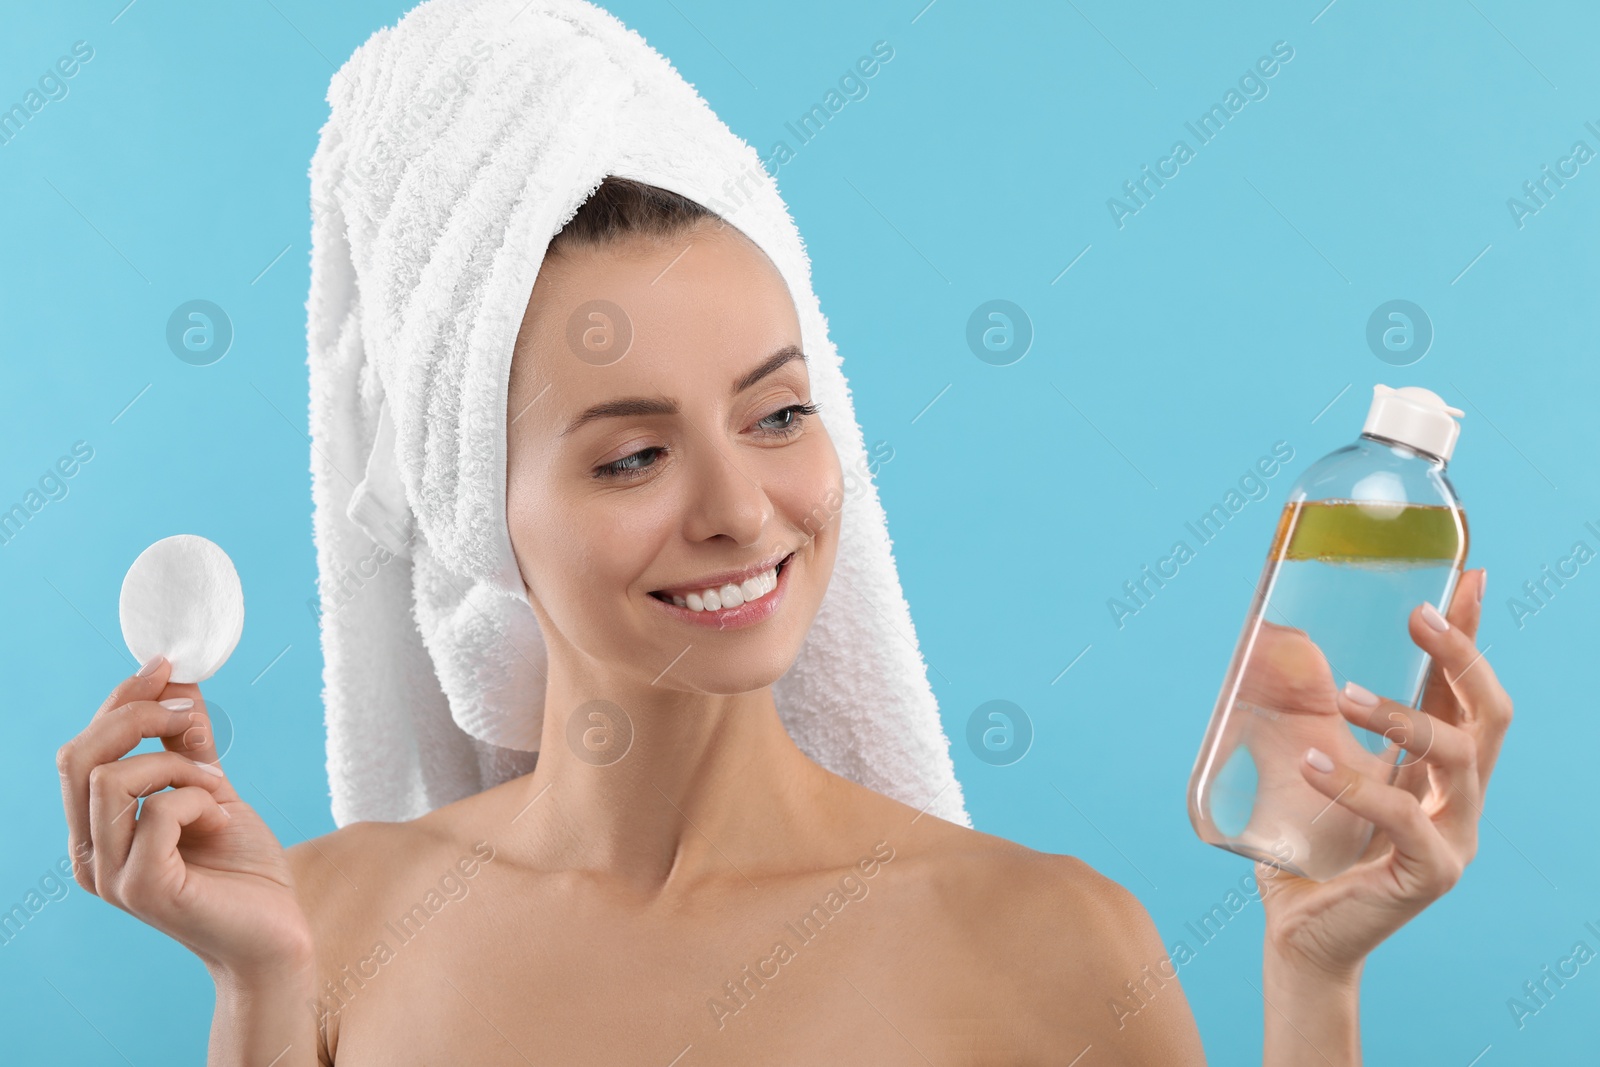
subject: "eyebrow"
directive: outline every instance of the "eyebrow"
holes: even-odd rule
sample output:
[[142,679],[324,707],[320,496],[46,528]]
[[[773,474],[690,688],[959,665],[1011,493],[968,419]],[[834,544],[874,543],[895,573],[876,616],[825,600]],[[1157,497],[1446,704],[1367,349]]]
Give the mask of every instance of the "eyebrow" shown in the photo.
[[[591,406],[571,421],[559,436],[567,437],[588,423],[606,418],[657,415],[677,415],[681,409],[676,399],[658,396],[634,396],[615,399]],[[807,361],[807,357],[797,345],[788,345],[780,349],[735,381],[729,395],[735,397],[794,360]]]

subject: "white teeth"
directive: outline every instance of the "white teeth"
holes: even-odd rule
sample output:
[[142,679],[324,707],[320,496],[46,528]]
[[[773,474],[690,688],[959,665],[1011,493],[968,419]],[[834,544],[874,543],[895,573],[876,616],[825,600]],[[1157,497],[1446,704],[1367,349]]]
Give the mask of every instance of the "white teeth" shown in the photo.
[[739,584],[728,583],[718,588],[710,588],[681,596],[675,595],[671,597],[673,603],[693,611],[712,611],[740,606],[744,603],[759,599],[772,591],[777,585],[777,567]]

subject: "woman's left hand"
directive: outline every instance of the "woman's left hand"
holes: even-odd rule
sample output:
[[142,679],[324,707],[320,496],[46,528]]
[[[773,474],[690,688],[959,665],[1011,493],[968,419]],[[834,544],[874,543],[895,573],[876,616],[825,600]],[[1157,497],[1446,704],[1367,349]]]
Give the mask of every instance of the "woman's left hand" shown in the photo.
[[1395,784],[1386,784],[1311,749],[1300,762],[1303,778],[1332,802],[1376,824],[1371,842],[1356,865],[1325,882],[1316,882],[1258,863],[1256,871],[1266,911],[1266,952],[1283,968],[1357,983],[1366,956],[1383,940],[1456,884],[1475,854],[1486,787],[1512,716],[1513,704],[1475,643],[1486,572],[1481,567],[1461,582],[1446,621],[1428,604],[1413,611],[1408,622],[1411,637],[1434,661],[1420,711],[1384,698],[1366,704],[1352,697],[1350,686],[1338,693],[1339,709],[1352,724],[1373,731],[1404,750]]

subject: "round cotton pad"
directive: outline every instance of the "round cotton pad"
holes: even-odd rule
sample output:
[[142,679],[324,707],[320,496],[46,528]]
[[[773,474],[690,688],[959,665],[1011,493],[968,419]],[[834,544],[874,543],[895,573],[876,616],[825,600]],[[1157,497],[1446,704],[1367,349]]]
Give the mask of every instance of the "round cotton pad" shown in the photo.
[[199,535],[177,534],[154,542],[136,558],[123,579],[119,603],[120,624],[126,645],[141,664],[159,653],[172,663],[170,682],[195,683],[211,677],[231,655],[242,633],[244,606],[240,580],[230,558],[218,545]]

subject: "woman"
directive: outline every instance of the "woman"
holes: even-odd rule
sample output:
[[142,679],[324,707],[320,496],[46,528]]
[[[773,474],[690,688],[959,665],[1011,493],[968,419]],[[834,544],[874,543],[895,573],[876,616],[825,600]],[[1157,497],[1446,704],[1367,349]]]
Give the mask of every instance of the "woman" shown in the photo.
[[[285,851],[219,770],[198,686],[170,684],[164,659],[122,682],[59,761],[79,884],[181,941],[205,962],[218,985],[211,1063],[672,1063],[1070,1063],[1178,1064],[1204,1062],[1194,1022],[1149,915],[1129,892],[1071,857],[1046,854],[924,814],[825,770],[796,749],[774,711],[770,683],[786,669],[818,606],[835,557],[837,523],[808,531],[804,518],[841,478],[837,457],[820,423],[810,419],[808,379],[789,293],[758,247],[693,203],[663,190],[609,179],[551,245],[525,316],[512,365],[511,411],[540,399],[550,417],[512,422],[507,514],[530,600],[550,644],[549,706],[579,706],[598,694],[634,710],[626,759],[588,758],[552,714],[535,771],[405,823],[359,822]],[[1475,850],[1477,817],[1512,704],[1473,645],[1484,579],[1481,568],[1465,578],[1445,628],[1427,606],[1412,613],[1410,635],[1438,664],[1421,713],[1386,701],[1371,710],[1342,695],[1349,720],[1423,751],[1396,787],[1308,756],[1302,774],[1316,789],[1380,828],[1363,864],[1323,884],[1257,867],[1265,897],[1265,1063],[1359,1063],[1357,996],[1363,960],[1375,945],[1453,885]],[[663,342],[605,368],[563,354],[561,331],[569,310],[601,295],[627,308],[637,333]],[[671,600],[720,587],[724,571],[754,574],[759,612],[721,630],[700,625]],[[676,412],[628,409],[580,419],[595,406],[636,395],[678,398]],[[688,640],[705,649],[656,685],[651,678]],[[162,736],[166,752],[125,756],[141,737]]]
[[[156,659],[121,684],[58,759],[79,884],[182,942],[203,960],[218,986],[210,1061],[229,1064],[577,1063],[1203,1063],[1194,1022],[1151,920],[1132,894],[1078,862],[974,831],[827,769],[791,738],[773,695],[839,599],[823,596],[854,556],[838,507],[845,474],[816,397],[846,402],[815,357],[821,320],[796,272],[794,242],[766,224],[783,210],[772,186],[728,210],[639,180],[607,179],[564,225],[540,229],[564,192],[522,196],[530,172],[594,190],[583,162],[663,135],[654,166],[686,188],[716,190],[741,156],[692,92],[574,0],[432,0],[351,60],[330,85],[329,157],[372,165],[339,206],[360,284],[330,287],[381,302],[355,318],[361,347],[391,362],[378,370],[396,448],[374,448],[360,503],[393,506],[378,462],[387,454],[479,453],[432,422],[469,405],[447,391],[493,360],[505,500],[473,520],[505,525],[508,584],[519,586],[547,651],[534,768],[409,819],[347,818],[334,780],[339,831],[284,850],[220,769],[201,693]],[[1260,872],[1269,920],[1263,967],[1267,1063],[1357,1063],[1357,988],[1365,954],[1455,881],[1474,848],[1476,816],[1511,706],[1473,647],[1482,575],[1466,580],[1444,630],[1413,612],[1410,636],[1439,663],[1425,712],[1340,699],[1346,717],[1420,753],[1397,788],[1368,781],[1311,753],[1300,773],[1327,797],[1380,827],[1365,864],[1323,885]],[[636,343],[623,359],[588,360],[569,346],[574,314],[603,300],[623,313]],[[438,653],[444,624],[415,614],[459,726],[474,665]],[[481,343],[446,373],[409,376],[396,351],[430,354],[467,331]],[[373,265],[432,226],[464,240],[385,276]],[[516,294],[514,306],[478,301],[450,270],[480,270]],[[393,621],[392,602],[366,590],[336,621]],[[387,657],[354,648],[330,669],[387,670]],[[480,217],[497,196],[527,208],[515,226]],[[441,508],[440,482],[406,486],[411,508]],[[343,345],[350,335],[313,317],[314,344]],[[545,256],[519,275],[516,258],[542,236]],[[452,540],[416,537],[420,567]],[[430,30],[472,49],[454,66]],[[126,755],[142,737],[160,736],[166,751]],[[400,394],[422,380],[423,420]],[[531,694],[501,684],[512,717]],[[721,138],[727,148],[708,165],[693,154]],[[389,740],[351,731],[340,744]]]

